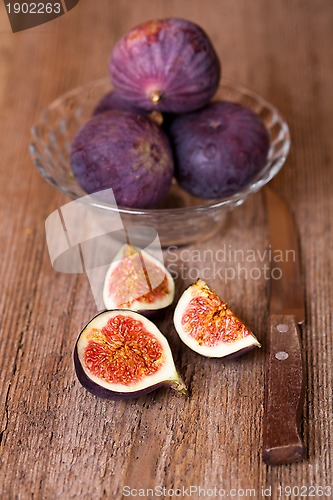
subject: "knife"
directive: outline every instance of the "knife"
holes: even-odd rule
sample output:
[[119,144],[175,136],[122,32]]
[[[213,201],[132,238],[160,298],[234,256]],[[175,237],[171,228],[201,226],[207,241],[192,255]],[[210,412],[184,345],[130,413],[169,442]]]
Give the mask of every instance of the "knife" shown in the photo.
[[275,465],[297,462],[305,458],[305,448],[300,435],[300,423],[305,394],[305,371],[302,355],[299,329],[305,318],[304,296],[300,265],[300,254],[298,237],[295,224],[287,203],[270,189],[265,187],[265,198],[268,220],[271,253],[273,257],[279,255],[279,262],[272,262],[279,272],[271,268],[269,310],[268,350],[267,354],[263,443],[263,461],[269,465]]

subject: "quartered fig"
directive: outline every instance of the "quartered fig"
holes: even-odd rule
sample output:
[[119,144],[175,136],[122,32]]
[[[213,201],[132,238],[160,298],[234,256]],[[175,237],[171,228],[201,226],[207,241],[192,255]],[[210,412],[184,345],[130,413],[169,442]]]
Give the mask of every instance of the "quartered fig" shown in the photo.
[[242,323],[219,297],[208,286],[205,282],[200,280],[188,287],[180,298],[174,313],[174,322],[176,330],[184,343],[193,350],[204,356],[217,358],[228,357],[236,357],[256,347],[260,347],[259,342],[249,329]]
[[93,394],[99,397],[109,399],[131,399],[150,392],[162,386],[169,386],[179,393],[186,394],[186,388],[175,367],[171,351],[166,339],[154,324],[146,318],[136,312],[123,310],[103,311],[92,319],[80,334],[75,347],[74,356],[74,361],[76,373],[81,384]]
[[225,197],[236,193],[246,186],[266,164],[269,150],[269,136],[264,124],[258,115],[248,108],[240,104],[224,101],[209,104],[197,112],[180,115],[174,119],[169,131],[173,144],[176,161],[176,177],[181,186],[192,194],[199,197],[209,199]]
[[131,245],[125,244],[120,250],[113,260],[106,274],[103,291],[103,298],[104,304],[107,309],[129,309],[146,313],[155,311],[167,307],[173,302],[175,290],[174,282],[172,276],[160,261],[147,252]]
[[87,193],[92,193],[112,188],[114,196],[118,205],[127,207],[148,208],[155,206],[166,194],[171,183],[173,175],[173,159],[170,145],[167,137],[160,127],[148,118],[133,112],[122,110],[112,110],[96,115],[80,128],[72,143],[71,152],[71,168],[78,182]]
[[116,45],[112,52],[110,62],[110,74],[115,89],[122,97],[138,107],[149,110],[154,109],[176,113],[192,111],[205,105],[215,93],[219,83],[220,75],[220,63],[216,53],[207,35],[198,25],[183,19],[170,18],[159,20],[152,20],[138,26],[125,35]]

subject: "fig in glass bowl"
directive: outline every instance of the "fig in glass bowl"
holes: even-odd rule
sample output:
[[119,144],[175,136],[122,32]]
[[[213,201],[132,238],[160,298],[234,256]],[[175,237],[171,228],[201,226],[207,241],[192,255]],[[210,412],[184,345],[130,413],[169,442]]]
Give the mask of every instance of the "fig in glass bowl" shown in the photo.
[[268,132],[262,120],[250,109],[238,103],[219,101],[210,104],[198,111],[188,114],[180,115],[174,119],[169,131],[174,146],[176,162],[176,177],[182,187],[197,197],[208,199],[219,198],[232,195],[243,189],[266,164],[270,143]]
[[146,116],[150,113],[134,106],[128,101],[120,96],[116,91],[112,90],[102,97],[96,106],[93,112],[93,115],[97,115],[108,111],[117,110],[123,110],[132,111],[136,113],[146,115]]
[[133,112],[121,110],[114,110],[99,114],[93,117],[78,130],[71,147],[71,167],[75,177],[83,189],[88,193],[100,192],[112,188],[117,204],[121,206],[140,208],[147,208],[155,206],[166,194],[170,186],[174,172],[172,154],[168,139],[162,130],[150,119]]
[[[221,230],[223,224],[228,218],[230,210],[236,209],[253,193],[259,190],[277,174],[285,163],[290,147],[290,136],[288,124],[277,108],[252,91],[237,83],[224,80],[216,95],[217,99],[241,104],[251,109],[260,117],[269,133],[269,150],[266,163],[257,175],[245,186],[233,195],[211,200],[205,199],[189,195],[174,179],[165,198],[154,208],[141,209],[115,206],[106,201],[98,204],[102,211],[119,213],[125,226],[151,226],[157,231],[162,246],[187,244],[204,240]],[[45,181],[72,199],[80,198],[86,194],[73,174],[70,161],[71,144],[80,127],[89,120],[99,100],[113,89],[108,78],[103,78],[74,89],[63,95],[44,109],[32,129],[32,140],[30,146],[30,155],[36,168]],[[142,246],[149,242],[142,242]]]
[[112,51],[110,61],[110,73],[113,86],[120,95],[129,102],[142,109],[155,110],[178,113],[187,112],[198,109],[207,103],[214,95],[219,85],[221,69],[219,59],[206,33],[197,25],[187,20],[174,18],[169,18],[158,20],[151,20],[134,28],[121,38]]

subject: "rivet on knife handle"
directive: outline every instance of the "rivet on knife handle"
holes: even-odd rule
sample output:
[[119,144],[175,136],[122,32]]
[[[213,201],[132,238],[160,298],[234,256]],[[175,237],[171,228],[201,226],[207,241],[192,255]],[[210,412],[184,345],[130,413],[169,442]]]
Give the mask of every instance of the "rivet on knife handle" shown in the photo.
[[291,315],[270,314],[269,331],[269,351],[267,359],[266,374],[265,413],[263,445],[263,459],[266,464],[275,465],[300,461],[305,457],[305,449],[300,436],[300,421],[305,391],[302,356],[299,332],[295,317]]

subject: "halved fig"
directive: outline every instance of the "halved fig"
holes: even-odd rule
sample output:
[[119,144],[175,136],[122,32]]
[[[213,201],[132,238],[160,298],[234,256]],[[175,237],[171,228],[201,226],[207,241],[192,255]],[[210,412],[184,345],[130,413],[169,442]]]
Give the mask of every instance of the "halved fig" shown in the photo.
[[180,298],[174,313],[174,321],[175,327],[182,341],[190,348],[203,356],[219,358],[226,357],[236,357],[256,347],[260,347],[260,343],[248,328],[242,323],[219,297],[208,286],[203,280],[199,279],[196,283],[187,288]]
[[125,244],[120,250],[112,262],[106,274],[103,291],[103,299],[106,309],[127,309],[144,312],[152,312],[167,307],[173,302],[175,289],[174,282],[172,276],[160,261],[147,252],[129,244]]
[[83,330],[77,340],[74,353],[74,361],[76,373],[81,384],[93,394],[99,397],[109,399],[131,399],[150,392],[162,386],[169,386],[179,393],[186,394],[187,390],[175,367],[171,351],[166,339],[154,324],[148,319],[136,312],[124,310],[103,311],[94,317]]

